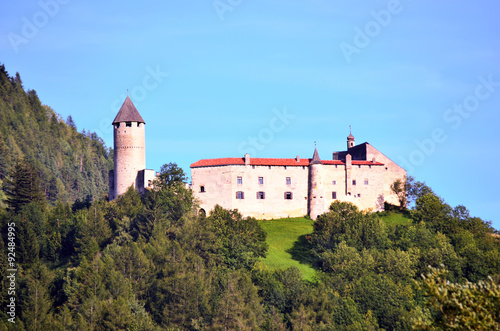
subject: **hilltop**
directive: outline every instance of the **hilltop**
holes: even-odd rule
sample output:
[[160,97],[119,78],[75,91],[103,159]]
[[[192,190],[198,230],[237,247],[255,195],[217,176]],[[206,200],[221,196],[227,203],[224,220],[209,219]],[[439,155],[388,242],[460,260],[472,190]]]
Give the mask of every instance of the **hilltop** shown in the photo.
[[107,148],[102,139],[93,132],[79,132],[70,115],[65,122],[49,105],[43,105],[34,89],[25,91],[19,72],[11,77],[6,70],[4,65],[0,65],[0,186],[17,160],[33,164],[40,174],[42,187],[47,199],[52,203],[58,200],[71,203],[77,200],[92,200],[108,193],[108,172],[112,167],[113,163],[111,150]]

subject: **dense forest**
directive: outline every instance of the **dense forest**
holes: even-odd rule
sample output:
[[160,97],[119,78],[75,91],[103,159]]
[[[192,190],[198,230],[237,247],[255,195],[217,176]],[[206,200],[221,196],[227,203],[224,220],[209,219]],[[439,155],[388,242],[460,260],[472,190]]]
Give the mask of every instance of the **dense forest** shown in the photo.
[[35,90],[25,91],[19,72],[11,78],[7,72],[4,65],[0,65],[0,186],[8,173],[18,161],[26,161],[33,165],[39,172],[43,191],[49,202],[53,205],[58,199],[63,202],[88,201],[101,197],[108,193],[108,171],[113,167],[112,154],[101,139],[96,133],[86,132],[79,133],[70,115],[66,122],[50,107],[41,103]]
[[[301,247],[308,263],[317,270],[314,281],[305,280],[298,269],[268,270],[260,261],[267,254],[266,234],[257,220],[217,206],[206,215],[199,215],[192,191],[185,186],[186,174],[174,163],[164,164],[152,189],[141,195],[132,189],[110,203],[104,195],[107,170],[111,165],[108,152],[98,137],[77,133],[74,123],[63,123],[51,109],[41,105],[34,91],[24,92],[19,76],[10,79],[2,66],[1,135],[5,137],[0,168],[2,172],[0,263],[0,330],[413,330],[500,330],[500,238],[489,222],[471,216],[464,206],[451,207],[428,186],[411,178],[405,183],[395,183],[394,190],[400,197],[401,206],[385,206],[411,219],[405,224],[384,222],[385,212],[372,213],[360,211],[354,204],[336,201],[314,223],[314,228]],[[55,181],[56,191],[49,186]]]
[[[3,239],[0,243],[0,282],[2,286],[0,330],[345,330],[437,330],[454,328],[461,330],[498,330],[500,323],[500,245],[497,233],[487,222],[471,216],[463,206],[452,208],[430,190],[418,190],[413,209],[399,211],[412,217],[408,224],[386,225],[381,213],[363,213],[350,203],[334,202],[327,213],[319,216],[307,244],[307,253],[319,276],[313,281],[305,281],[297,268],[270,271],[262,267],[258,260],[267,254],[266,234],[255,219],[242,217],[236,210],[226,210],[218,206],[206,216],[196,214],[196,202],[190,189],[186,188],[184,172],[174,164],[165,165],[153,189],[141,196],[132,188],[112,202],[102,199],[89,205],[57,203],[51,207],[47,202],[32,167],[18,163],[9,177],[6,193],[7,209],[0,209]],[[8,308],[13,298],[6,293],[15,294],[14,308]],[[6,271],[13,266],[18,270],[13,274]]]

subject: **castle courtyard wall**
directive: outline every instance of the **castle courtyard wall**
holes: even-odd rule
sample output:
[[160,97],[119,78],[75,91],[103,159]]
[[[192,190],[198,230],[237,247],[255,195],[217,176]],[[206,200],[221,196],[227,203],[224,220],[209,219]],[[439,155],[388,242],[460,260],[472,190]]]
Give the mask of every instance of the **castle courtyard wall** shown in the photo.
[[[267,219],[289,217],[298,217],[307,215],[308,183],[308,167],[298,166],[275,166],[229,165],[226,166],[192,168],[192,189],[199,201],[200,206],[208,213],[217,204],[229,209],[238,209],[243,215],[255,217],[259,219]],[[258,192],[264,192],[264,199],[257,199]],[[237,199],[237,192],[243,192],[243,199]],[[291,192],[291,199],[285,199],[285,192]],[[290,184],[287,184],[287,177],[290,177]],[[238,177],[241,177],[241,184],[238,183]],[[259,177],[262,177],[262,184],[259,183]],[[203,185],[204,192],[200,191]]]

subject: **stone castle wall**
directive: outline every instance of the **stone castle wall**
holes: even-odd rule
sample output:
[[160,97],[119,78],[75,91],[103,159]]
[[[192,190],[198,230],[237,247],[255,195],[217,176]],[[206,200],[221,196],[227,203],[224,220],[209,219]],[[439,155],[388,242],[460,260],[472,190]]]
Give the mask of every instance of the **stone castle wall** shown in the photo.
[[[308,183],[309,167],[295,166],[261,166],[239,165],[221,166],[193,168],[191,172],[192,182],[191,186],[195,195],[198,199],[201,207],[208,213],[217,204],[229,209],[238,209],[243,215],[264,219],[303,216],[307,214]],[[264,199],[257,199],[258,192],[264,192]],[[243,199],[237,199],[237,192],[243,192]],[[286,192],[290,192],[292,200],[285,199]],[[287,184],[287,177],[290,177],[290,184]],[[241,177],[241,184],[238,183],[238,177]],[[259,177],[262,177],[262,184],[259,183]],[[202,186],[205,192],[200,192]]]
[[[396,198],[391,192],[387,192],[386,185],[395,175],[391,174],[390,179],[385,178],[390,171],[386,169],[386,165],[376,164],[351,165],[348,161],[346,164],[318,164],[306,166],[276,166],[228,165],[191,168],[192,180],[192,189],[201,207],[208,214],[216,204],[228,209],[237,209],[245,216],[251,216],[260,219],[268,219],[309,215],[314,219],[319,215],[327,211],[331,203],[336,200],[352,202],[362,210],[383,210],[385,201]],[[258,192],[264,192],[264,199],[257,199]],[[237,199],[238,192],[243,192],[243,199]],[[285,199],[286,192],[291,192],[291,199]],[[238,183],[238,177],[241,177],[241,183]],[[258,180],[262,176],[262,185]],[[291,179],[287,185],[287,177]]]
[[394,205],[400,205],[397,196],[391,191],[390,186],[398,179],[406,180],[406,170],[405,170],[390,159],[371,145],[367,145],[367,152],[369,159],[375,158],[377,162],[380,162],[384,164],[383,185],[383,192],[386,203],[387,202]]

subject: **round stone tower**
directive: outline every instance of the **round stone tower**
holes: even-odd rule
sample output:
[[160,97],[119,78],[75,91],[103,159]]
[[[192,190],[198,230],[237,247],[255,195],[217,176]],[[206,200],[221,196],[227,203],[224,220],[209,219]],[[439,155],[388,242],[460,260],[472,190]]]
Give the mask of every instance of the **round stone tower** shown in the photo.
[[138,175],[140,171],[145,169],[145,122],[128,96],[127,96],[112,124],[114,128],[114,171],[113,192],[110,192],[110,200],[114,199],[125,192],[131,185],[136,189],[138,186]]
[[309,201],[308,212],[309,216],[314,220],[320,215],[325,212],[324,185],[323,184],[323,165],[320,159],[316,147],[314,153],[309,165],[309,196],[308,203]]

